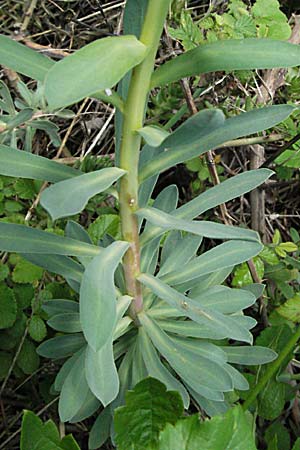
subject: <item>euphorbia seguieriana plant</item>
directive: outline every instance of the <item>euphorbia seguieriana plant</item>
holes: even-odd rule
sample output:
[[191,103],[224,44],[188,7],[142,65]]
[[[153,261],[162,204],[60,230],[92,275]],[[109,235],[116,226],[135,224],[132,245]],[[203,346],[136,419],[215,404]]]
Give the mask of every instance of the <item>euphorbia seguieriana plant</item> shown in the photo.
[[[4,36],[0,36],[0,63],[37,81],[39,90],[43,90],[48,113],[58,111],[87,97],[100,98],[116,106],[116,166],[84,174],[78,170],[40,156],[3,145],[0,146],[0,173],[7,176],[44,180],[52,184],[41,194],[41,204],[49,213],[53,220],[79,214],[92,196],[106,191],[116,182],[114,191],[119,201],[122,239],[115,241],[107,235],[98,245],[93,245],[86,231],[74,221],[69,220],[63,237],[23,225],[0,223],[0,250],[20,253],[30,261],[52,272],[62,275],[79,296],[79,302],[62,299],[50,300],[43,305],[50,317],[49,324],[59,335],[41,344],[38,350],[43,357],[65,360],[55,380],[54,390],[60,393],[59,412],[62,422],[76,422],[100,411],[93,430],[89,448],[96,448],[109,428],[114,409],[123,402],[124,392],[149,375],[158,379],[170,389],[179,391],[187,409],[191,398],[210,415],[225,411],[228,406],[223,393],[248,389],[248,382],[235,366],[267,363],[277,357],[272,350],[244,344],[252,344],[251,330],[257,322],[243,314],[243,309],[253,305],[262,292],[261,285],[252,285],[246,290],[230,288],[222,284],[235,265],[248,260],[258,254],[262,248],[259,236],[252,230],[197,219],[208,210],[248,192],[267,180],[273,173],[266,169],[251,170],[232,177],[208,190],[177,209],[178,190],[175,185],[168,186],[150,203],[152,193],[159,174],[173,166],[200,155],[229,141],[269,129],[288,117],[295,107],[287,104],[263,107],[228,118],[218,109],[203,110],[188,119],[170,133],[161,128],[144,125],[149,91],[180,79],[208,72],[295,66],[300,64],[300,47],[286,42],[264,39],[229,40],[202,45],[155,68],[155,60],[163,27],[170,5],[170,0],[127,0],[125,9],[124,35],[109,37],[94,41],[60,61],[56,62]],[[218,245],[204,253],[199,249],[204,238],[219,240]],[[101,429],[101,439],[96,436]],[[111,90],[119,83],[118,90]]]

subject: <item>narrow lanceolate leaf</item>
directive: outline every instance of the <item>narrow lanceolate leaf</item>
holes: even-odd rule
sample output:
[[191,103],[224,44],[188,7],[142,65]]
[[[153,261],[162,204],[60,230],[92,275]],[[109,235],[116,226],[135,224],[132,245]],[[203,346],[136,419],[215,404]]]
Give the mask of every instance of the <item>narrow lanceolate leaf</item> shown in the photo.
[[[171,321],[169,317],[167,320],[158,320],[157,322],[162,329],[168,332],[176,334],[180,336],[190,337],[195,338],[201,338],[219,340],[223,339],[227,337],[227,332],[222,329],[212,328],[203,323],[201,325],[193,321],[181,320],[172,320]],[[150,310],[149,315],[154,318],[156,317],[156,312],[158,315],[158,311]]]
[[207,190],[189,202],[178,208],[174,214],[174,216],[183,219],[192,219],[217,206],[240,196],[252,190],[263,183],[275,173],[268,169],[258,169],[245,172],[242,173],[227,179],[221,183]]
[[140,182],[144,181],[148,178],[177,164],[188,160],[198,156],[225,143],[230,140],[256,133],[272,127],[284,120],[294,111],[295,107],[290,105],[273,105],[275,106],[265,107],[242,113],[237,116],[227,119],[223,125],[217,126],[212,129],[208,129],[206,133],[196,141],[193,140],[191,144],[179,145],[174,145],[171,147],[167,147],[168,139],[157,149],[156,155],[151,162],[141,168],[140,175]]
[[213,309],[224,314],[230,314],[235,313],[249,307],[255,303],[256,297],[250,292],[245,290],[239,289],[232,289],[225,286],[214,286],[192,298],[201,306]]
[[37,349],[37,353],[41,356],[48,358],[65,358],[71,356],[85,346],[86,346],[86,342],[82,334],[77,333],[75,334],[65,335],[52,338],[42,343]]
[[72,333],[81,332],[82,330],[79,313],[77,312],[73,312],[68,313],[64,313],[55,315],[49,320],[47,322],[48,325],[55,330],[60,331],[67,333]]
[[184,268],[180,267],[172,272],[161,277],[162,280],[171,285],[177,285],[193,279],[203,275],[217,271],[227,267],[230,267],[250,259],[258,254],[263,248],[261,244],[257,242],[252,242],[228,241],[197,257],[188,263]]
[[229,364],[225,364],[224,366],[226,370],[230,375],[232,379],[233,383],[235,389],[242,390],[248,390],[249,388],[249,384],[245,377],[237,370]]
[[187,409],[189,406],[189,396],[186,390],[182,384],[175,378],[161,361],[159,356],[150,339],[144,329],[141,326],[139,329],[139,341],[140,351],[143,357],[144,362],[148,372],[149,376],[153,377],[159,380],[166,385],[169,390],[174,390],[179,392],[182,398],[184,406]]
[[82,265],[77,262],[71,258],[63,255],[36,254],[28,254],[24,253],[26,254],[22,254],[22,257],[34,264],[56,274],[62,275],[63,277],[74,280],[80,283],[84,269],[83,269]]
[[222,367],[222,366],[199,355],[194,350],[182,348],[179,344],[170,338],[157,324],[144,314],[139,314],[139,318],[142,324],[145,328],[154,345],[177,373],[185,381],[194,389],[198,390],[199,385],[215,391],[228,391],[233,389],[232,381],[229,375]]
[[168,149],[173,147],[190,145],[196,142],[208,133],[213,131],[217,128],[223,125],[225,121],[225,117],[222,111],[218,109],[206,109],[201,111],[190,117],[185,121],[163,142],[164,146],[162,147]]
[[164,140],[169,136],[169,133],[165,130],[156,126],[146,126],[136,131],[142,136],[146,143],[147,144],[153,147],[157,147],[161,145]]
[[[138,204],[142,207],[147,206],[153,192],[156,183],[158,178],[158,174],[148,179],[139,186],[138,199]],[[156,148],[145,145],[142,149],[140,153],[139,164],[139,169],[146,164],[151,161],[155,154]]]
[[170,306],[175,308],[195,322],[201,325],[203,324],[213,330],[217,329],[221,327],[228,337],[238,340],[248,342],[252,342],[252,337],[250,332],[246,328],[235,322],[231,318],[209,308],[200,306],[197,302],[182,294],[177,291],[153,276],[148,274],[141,274],[138,278],[138,280],[150,289],[160,298],[167,302]]
[[24,178],[41,180],[55,183],[64,180],[81,175],[80,171],[48,159],[43,157],[9,147],[4,145],[0,145],[0,174],[7,176]]
[[41,204],[50,214],[53,220],[64,217],[74,215],[82,211],[91,197],[105,190],[110,186],[126,172],[124,170],[117,168],[106,168],[97,171],[84,174],[72,179],[62,181],[53,185],[44,191],[41,196]]
[[160,169],[156,170],[157,164],[153,159],[162,158],[165,152],[169,153],[172,148],[183,148],[185,152],[186,150],[196,144],[199,140],[201,142],[205,137],[223,125],[225,121],[225,117],[222,111],[217,109],[208,109],[199,112],[186,120],[186,121],[164,140],[160,146],[155,148],[152,158],[149,161],[146,157],[143,164],[141,160],[139,178],[141,184],[150,177],[160,172]]
[[45,81],[45,93],[50,109],[61,108],[75,103],[88,96],[100,90],[111,88],[132,68],[141,62],[145,55],[147,48],[133,36],[119,36],[117,37],[109,37],[95,41],[78,50],[73,54],[56,63],[50,70]]
[[266,347],[258,346],[249,347],[247,346],[230,346],[221,348],[226,352],[228,358],[228,362],[235,364],[248,365],[257,365],[264,364],[268,363],[272,361],[277,358],[277,353],[271,349]]
[[3,251],[21,253],[66,255],[73,256],[95,256],[99,254],[101,250],[99,247],[79,241],[28,227],[29,226],[4,223],[0,223],[0,249]]
[[262,69],[286,67],[292,67],[300,65],[300,49],[298,45],[294,45],[286,42],[269,39],[261,39],[249,38],[238,40],[224,40],[202,45],[181,55],[159,67],[153,74],[151,82],[151,87],[160,86],[187,77],[215,71],[249,70],[254,69]]
[[116,300],[116,295],[114,283],[114,273],[121,259],[129,245],[127,242],[117,241],[108,247],[102,250],[99,256],[95,257],[87,267],[83,276],[80,291],[80,318],[84,334],[91,348],[96,352],[100,350],[106,342],[110,340],[116,324],[117,319]]
[[159,276],[173,271],[179,266],[183,266],[191,260],[196,254],[199,248],[202,241],[202,237],[191,234],[181,236],[181,232],[175,231],[170,233],[169,233],[165,241],[161,252]]
[[[259,237],[257,233],[253,231],[237,227],[229,226],[208,221],[187,221],[173,216],[157,209],[148,207],[149,208],[142,208],[136,211],[137,215],[144,218],[151,223],[165,230],[181,230],[201,236],[217,239],[236,239],[248,241],[258,241]],[[141,244],[144,245],[152,239],[151,232],[147,235],[146,231],[141,240]]]
[[83,404],[89,389],[85,376],[85,352],[82,353],[73,365],[64,382],[62,388],[59,401],[59,407],[58,407],[60,419],[63,422],[69,421],[79,410]]
[[200,355],[210,360],[223,365],[227,362],[227,356],[225,352],[218,346],[209,342],[181,337],[175,336],[171,338],[179,345],[184,349],[190,350],[194,350]]
[[139,38],[141,31],[143,23],[144,17],[145,16],[148,3],[148,0],[127,0],[124,12],[124,34],[134,34],[138,38]]
[[47,73],[55,63],[50,59],[35,51],[21,44],[6,36],[0,34],[0,64],[17,72],[39,81],[43,81]]
[[[82,406],[77,412],[69,421],[71,423],[77,423],[82,421],[90,417],[99,409],[101,405],[99,401],[90,390],[89,390]],[[80,450],[79,447],[78,450]]]
[[[232,177],[217,185],[207,190],[194,199],[175,210],[171,215],[179,219],[191,220],[202,214],[208,210],[233,199],[250,191],[265,182],[274,172],[268,169],[258,169],[256,170],[248,171]],[[157,226],[151,228],[151,239],[160,236],[165,230]],[[145,182],[146,184],[150,179]]]
[[75,301],[63,299],[51,299],[51,300],[43,302],[42,307],[42,308],[50,317],[54,316],[58,314],[67,313],[79,313],[79,303]]
[[119,389],[119,380],[117,371],[114,360],[112,341],[111,339],[105,343],[101,349],[95,352],[89,345],[86,354],[86,359],[85,364],[86,376],[89,387],[93,393],[101,402],[105,406],[112,402],[117,396]]

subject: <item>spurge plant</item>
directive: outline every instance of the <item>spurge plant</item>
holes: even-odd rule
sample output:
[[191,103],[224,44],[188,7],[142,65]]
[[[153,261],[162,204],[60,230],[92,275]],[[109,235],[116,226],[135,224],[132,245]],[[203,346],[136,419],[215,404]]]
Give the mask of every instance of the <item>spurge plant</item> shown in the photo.
[[[273,173],[266,169],[251,170],[230,178],[177,208],[178,190],[175,185],[168,186],[149,204],[159,174],[172,166],[198,156],[231,140],[263,131],[284,120],[295,108],[291,105],[278,105],[260,108],[228,118],[218,109],[203,110],[188,119],[169,134],[162,128],[144,125],[149,91],[183,78],[215,71],[296,66],[300,64],[300,47],[285,42],[263,39],[230,40],[204,44],[170,60],[154,70],[156,55],[171,0],[127,0],[124,18],[124,35],[109,37],[94,41],[57,63],[4,36],[0,36],[0,63],[38,82],[39,89],[43,91],[48,112],[56,112],[89,96],[111,103],[116,107],[116,166],[84,174],[79,171],[43,157],[0,144],[0,173],[9,176],[43,180],[52,184],[41,194],[41,204],[49,213],[53,220],[78,214],[82,211],[90,198],[116,184],[115,194],[119,202],[122,239],[115,241],[107,235],[98,245],[93,245],[86,231],[77,223],[69,220],[63,237],[23,225],[0,223],[0,250],[21,253],[24,258],[52,272],[62,275],[79,296],[79,302],[62,299],[49,300],[43,305],[50,318],[48,324],[60,334],[40,345],[39,354],[45,357],[65,360],[56,378],[54,388],[60,393],[59,412],[62,421],[76,422],[88,417],[103,406],[92,433],[90,448],[95,448],[100,444],[95,437],[98,427],[108,432],[114,409],[123,403],[124,392],[149,375],[158,379],[170,389],[179,391],[187,409],[191,398],[210,415],[224,411],[228,406],[224,396],[235,389],[248,390],[248,382],[235,366],[267,363],[277,356],[271,349],[242,344],[252,344],[251,330],[257,322],[243,314],[243,309],[253,305],[262,292],[261,285],[251,285],[248,290],[230,288],[222,285],[234,266],[256,256],[263,249],[257,232],[246,229],[197,219],[208,210],[248,192],[267,180]],[[219,240],[219,244],[206,252],[200,249],[204,237]],[[118,91],[110,90],[119,82]]]

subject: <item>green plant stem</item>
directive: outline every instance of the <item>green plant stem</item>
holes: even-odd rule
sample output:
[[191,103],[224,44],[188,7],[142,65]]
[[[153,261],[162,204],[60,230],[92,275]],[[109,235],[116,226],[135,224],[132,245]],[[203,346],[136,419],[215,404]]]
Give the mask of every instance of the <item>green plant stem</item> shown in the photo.
[[243,405],[243,409],[246,410],[250,407],[270,379],[279,369],[281,365],[289,354],[291,352],[292,352],[297,342],[300,337],[300,324],[287,344],[281,352],[276,360],[270,364],[256,386],[250,393],[248,397],[245,401]]
[[165,19],[167,15],[170,2],[170,0],[149,0],[146,14],[140,38],[141,42],[148,47],[148,52],[142,63],[133,70],[126,103],[125,106],[124,119],[122,133],[122,141],[120,151],[120,168],[126,170],[127,174],[121,179],[119,187],[120,211],[122,234],[124,240],[128,241],[131,245],[124,258],[124,268],[127,290],[128,294],[133,297],[130,312],[131,317],[135,320],[138,312],[142,310],[143,304],[141,287],[136,278],[140,272],[140,254],[137,217],[134,214],[138,207],[138,170],[139,154],[141,143],[141,138],[137,132],[143,125],[148,97],[151,76],[153,71],[156,54]]

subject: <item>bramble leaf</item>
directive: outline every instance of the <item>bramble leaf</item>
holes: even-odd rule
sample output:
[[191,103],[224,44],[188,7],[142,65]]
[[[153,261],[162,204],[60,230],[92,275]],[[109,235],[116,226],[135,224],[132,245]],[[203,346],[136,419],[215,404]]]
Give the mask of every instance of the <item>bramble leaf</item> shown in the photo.
[[167,391],[165,386],[159,381],[153,378],[147,378],[135,386],[134,391],[128,391],[126,395],[125,405],[116,409],[115,416],[115,421],[116,441],[119,450],[126,450],[130,449],[139,450],[158,448],[158,440],[159,432],[164,429],[167,423],[175,424],[178,419],[183,413],[183,405],[179,393],[175,391]]

